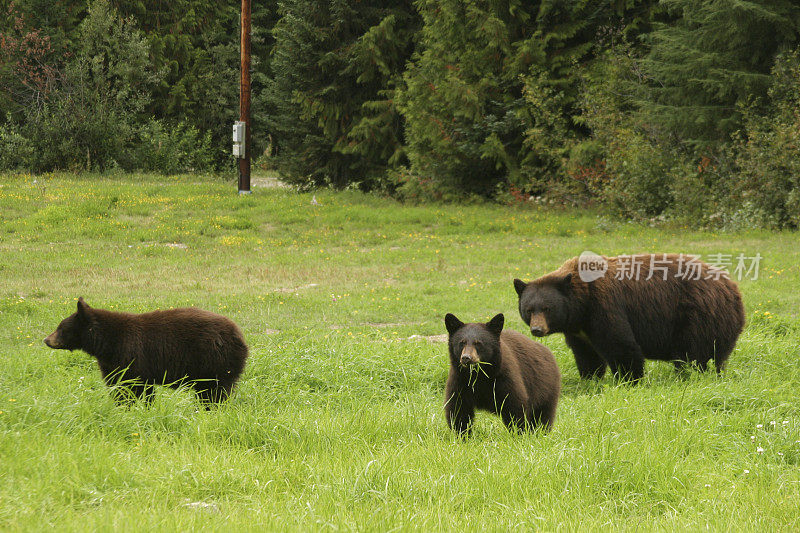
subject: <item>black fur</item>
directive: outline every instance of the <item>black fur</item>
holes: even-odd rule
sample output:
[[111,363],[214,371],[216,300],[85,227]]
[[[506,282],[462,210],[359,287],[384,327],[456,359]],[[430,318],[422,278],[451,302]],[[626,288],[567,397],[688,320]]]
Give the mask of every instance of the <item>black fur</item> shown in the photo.
[[131,398],[145,398],[148,402],[152,400],[155,385],[179,386],[184,383],[193,388],[200,400],[207,404],[220,402],[229,396],[244,368],[248,354],[248,348],[237,325],[227,318],[217,314],[194,308],[183,308],[139,314],[121,313],[92,308],[80,298],[77,305],[77,312],[63,320],[55,331],[43,341],[53,349],[82,350],[96,358],[102,375],[107,384],[114,387],[115,400],[121,402]]
[[561,384],[559,370],[552,354],[548,348],[516,332],[503,330],[504,318],[502,314],[496,315],[490,322],[465,324],[451,314],[446,314],[445,321],[449,336],[450,371],[446,387],[445,401],[445,414],[449,426],[461,434],[470,434],[476,408],[500,415],[506,427],[527,430],[540,426],[548,430],[554,422]]
[[698,261],[699,273],[697,277],[681,272],[681,262],[686,259],[673,254],[644,254],[633,257],[642,266],[639,275],[631,278],[616,274],[622,267],[622,258],[605,257],[609,269],[604,276],[593,281],[581,281],[579,274],[578,258],[570,259],[558,270],[528,283],[514,279],[514,286],[519,298],[519,314],[536,337],[563,332],[568,346],[572,349],[580,375],[584,378],[602,377],[608,365],[617,377],[637,381],[643,376],[645,358],[672,361],[678,369],[689,363],[704,371],[712,359],[718,372],[722,370],[733,349],[745,322],[744,309],[738,287],[728,276],[716,273],[705,263]]

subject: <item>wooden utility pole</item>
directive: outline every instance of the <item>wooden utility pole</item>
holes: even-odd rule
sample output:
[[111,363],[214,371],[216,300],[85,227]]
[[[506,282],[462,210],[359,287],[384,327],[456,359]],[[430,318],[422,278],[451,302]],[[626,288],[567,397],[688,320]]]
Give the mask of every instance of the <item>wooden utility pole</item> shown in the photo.
[[241,72],[240,95],[240,121],[245,122],[244,157],[239,159],[239,171],[238,190],[240,194],[246,194],[251,192],[250,183],[251,151],[251,114],[250,110],[251,96],[251,75],[250,71],[251,59],[250,45],[251,37],[251,0],[242,0],[241,7]]

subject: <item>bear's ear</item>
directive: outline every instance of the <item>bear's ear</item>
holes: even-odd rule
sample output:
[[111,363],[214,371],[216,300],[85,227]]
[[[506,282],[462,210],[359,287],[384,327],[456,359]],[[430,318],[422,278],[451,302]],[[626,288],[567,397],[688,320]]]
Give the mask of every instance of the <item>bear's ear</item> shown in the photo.
[[514,279],[513,283],[518,296],[522,297],[522,294],[527,286],[527,284],[526,283],[519,279]]
[[501,312],[492,318],[486,325],[490,332],[499,337],[502,331],[504,324],[504,316]]
[[462,327],[465,324],[459,320],[454,314],[448,313],[445,317],[445,323],[448,333],[452,335]]
[[573,275],[571,272],[562,277],[557,279],[556,283],[558,288],[563,292],[567,292],[570,288]]
[[89,305],[86,303],[82,297],[79,297],[77,304],[77,311],[78,315],[85,315],[89,309],[91,309]]

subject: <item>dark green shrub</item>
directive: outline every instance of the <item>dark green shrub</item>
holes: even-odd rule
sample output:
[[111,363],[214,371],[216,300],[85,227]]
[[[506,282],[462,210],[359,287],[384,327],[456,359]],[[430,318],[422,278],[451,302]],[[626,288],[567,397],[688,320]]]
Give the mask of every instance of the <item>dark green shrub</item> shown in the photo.
[[643,38],[651,48],[641,62],[643,76],[650,89],[641,102],[646,122],[665,129],[685,143],[693,145],[698,155],[709,149],[729,143],[731,134],[742,126],[741,105],[755,98],[764,98],[772,82],[769,70],[777,53],[788,46],[795,47],[800,37],[800,6],[796,0],[663,0],[661,4],[667,9],[669,23],[658,24],[655,30]]
[[[628,218],[651,218],[662,214],[673,198],[670,173],[679,160],[670,146],[670,141],[661,131],[649,127],[637,119],[635,94],[647,89],[637,78],[637,59],[629,48],[623,47],[605,55],[603,62],[599,62],[586,74],[582,105],[581,122],[590,129],[593,140],[591,152],[604,155],[602,174],[594,182],[586,184],[588,190],[616,215]],[[581,151],[588,149],[586,144],[581,148],[576,148],[572,165],[580,165]]]
[[276,147],[275,163],[283,178],[301,186],[357,187],[367,189],[383,187],[388,166],[402,163],[402,123],[394,102],[394,92],[411,49],[417,20],[410,0],[350,2],[339,0],[287,0],[280,3],[281,17],[273,32],[276,41],[271,64],[272,75],[263,100],[270,111],[267,123]]
[[[492,5],[479,1],[460,2],[451,0],[436,2],[426,0],[416,3],[423,20],[418,47],[404,75],[405,85],[398,96],[401,111],[406,121],[407,150],[413,174],[433,181],[438,189],[454,195],[478,194],[491,197],[497,185],[509,175],[520,182],[520,156],[526,127],[521,75],[526,65],[518,63],[514,43],[521,38],[531,14],[515,2],[512,10],[502,4]],[[534,50],[529,56],[541,58],[541,50]]]
[[0,170],[23,170],[30,167],[34,151],[34,147],[31,141],[22,135],[18,127],[9,120],[5,125],[0,126]]
[[132,165],[131,152],[135,142],[136,124],[142,120],[144,109],[149,100],[148,86],[158,78],[150,68],[149,49],[146,39],[131,19],[122,19],[106,0],[95,0],[89,7],[87,15],[80,25],[73,55],[60,73],[57,84],[47,93],[39,106],[28,106],[25,110],[25,122],[20,132],[35,146],[31,164],[33,170],[68,169],[102,170],[119,166],[129,169]]
[[740,199],[738,206],[748,209],[748,215],[761,225],[778,228],[800,228],[800,113],[800,49],[778,57],[772,72],[775,82],[769,91],[767,108],[769,113],[761,114],[755,105],[744,109],[745,131],[738,135],[734,146],[739,174],[738,185],[732,189]]
[[139,170],[169,174],[199,171],[208,171],[213,169],[214,161],[214,152],[212,148],[211,132],[202,133],[194,126],[181,122],[174,126],[166,126],[163,121],[153,120],[146,123],[138,129],[136,146],[133,152],[133,162]]

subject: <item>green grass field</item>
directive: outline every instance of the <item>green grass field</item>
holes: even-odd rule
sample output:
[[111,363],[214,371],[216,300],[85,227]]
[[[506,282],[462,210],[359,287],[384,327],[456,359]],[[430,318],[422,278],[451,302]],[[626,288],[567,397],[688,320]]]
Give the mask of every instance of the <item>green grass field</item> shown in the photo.
[[[124,178],[0,175],[0,530],[374,530],[701,530],[797,531],[800,526],[800,255],[797,233],[714,233],[628,224],[598,217],[595,213],[481,205],[406,206],[387,199],[346,192],[304,194],[282,189],[257,189],[251,196],[237,197],[234,184],[197,176]],[[563,392],[555,429],[549,434],[511,434],[491,415],[479,413],[473,437],[462,441],[447,429],[441,408],[448,365],[443,317],[449,311],[470,322],[505,312],[507,327],[524,332],[511,279],[537,277],[587,249],[608,255],[638,252],[762,254],[759,280],[740,282],[749,321],[725,373],[676,375],[670,364],[650,361],[641,386],[618,385],[609,376],[598,382],[581,382],[562,336],[545,337],[563,372]],[[115,407],[92,359],[84,353],[48,350],[41,342],[74,307],[79,295],[96,307],[136,312],[191,305],[228,315],[240,325],[251,347],[251,358],[236,393],[224,406],[205,412],[189,392],[160,388],[151,409],[139,403],[128,409]]]

